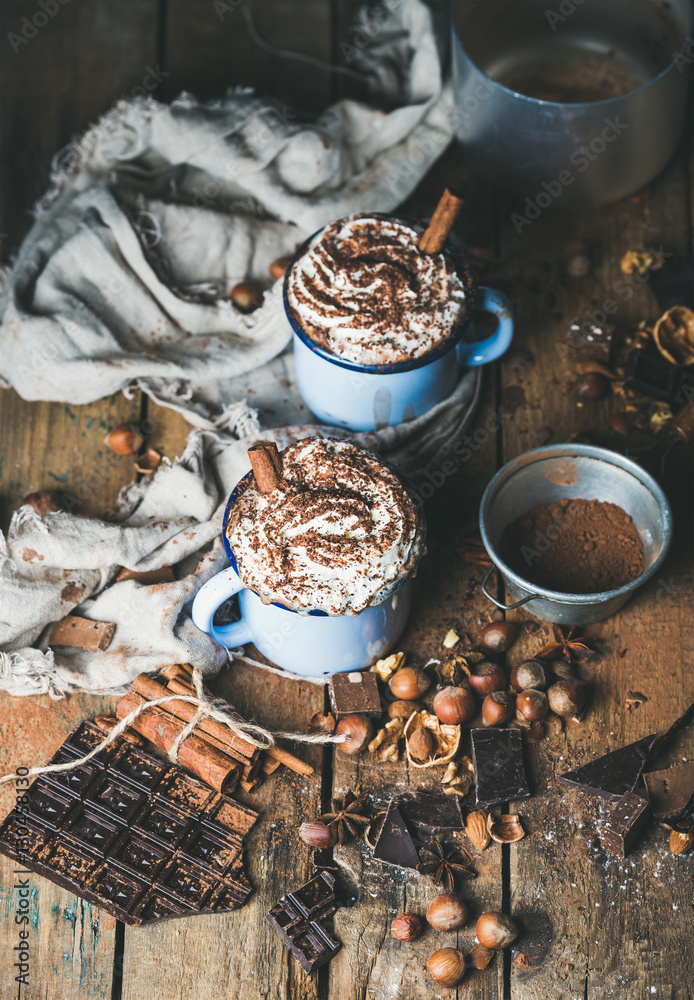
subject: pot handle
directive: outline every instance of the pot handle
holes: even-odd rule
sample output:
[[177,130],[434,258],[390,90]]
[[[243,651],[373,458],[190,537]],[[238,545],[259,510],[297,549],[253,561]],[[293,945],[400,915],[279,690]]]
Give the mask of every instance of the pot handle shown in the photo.
[[215,612],[222,603],[245,588],[233,567],[229,567],[208,580],[197,593],[193,602],[191,616],[196,627],[211,636],[217,643],[228,648],[244,645],[253,640],[248,624],[243,620],[223,626],[214,626],[213,621]]
[[540,597],[536,594],[531,594],[516,602],[511,604],[504,604],[499,601],[487,590],[486,585],[492,573],[496,567],[492,566],[488,570],[483,579],[481,586],[482,591],[487,598],[500,609],[506,611],[513,610],[525,604],[534,598]]

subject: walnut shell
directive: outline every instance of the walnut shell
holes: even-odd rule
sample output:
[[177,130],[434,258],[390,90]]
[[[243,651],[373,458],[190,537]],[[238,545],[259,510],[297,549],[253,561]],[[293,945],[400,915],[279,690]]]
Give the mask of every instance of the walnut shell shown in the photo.
[[[406,750],[408,760],[414,767],[428,767],[446,763],[454,757],[459,747],[461,736],[461,727],[457,725],[449,725],[440,723],[436,715],[423,710],[413,713],[408,720],[404,730]],[[410,736],[418,729],[423,727],[432,734],[435,746],[433,754],[428,760],[422,761],[415,760],[410,752]]]
[[670,363],[681,367],[694,364],[694,312],[685,306],[675,306],[665,312],[654,325],[653,332],[653,338],[660,353]]

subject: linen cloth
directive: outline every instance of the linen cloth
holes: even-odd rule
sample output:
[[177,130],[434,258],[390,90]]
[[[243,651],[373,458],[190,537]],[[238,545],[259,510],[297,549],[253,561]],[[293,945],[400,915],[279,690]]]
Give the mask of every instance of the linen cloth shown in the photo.
[[[246,447],[260,436],[277,439],[279,447],[315,429],[294,385],[289,326],[282,310],[281,283],[268,279],[268,265],[326,222],[355,211],[390,211],[406,198],[451,138],[454,116],[450,84],[444,84],[429,11],[419,0],[388,0],[382,29],[351,64],[371,82],[374,100],[388,112],[349,100],[337,102],[314,122],[304,124],[292,110],[241,90],[202,105],[185,93],[169,106],[148,100],[122,101],[55,161],[50,190],[37,207],[35,222],[6,278],[0,308],[0,379],[26,398],[86,403],[120,390],[142,389],[154,399],[181,412],[195,425],[183,455],[122,494],[109,521],[60,512],[40,517],[28,506],[15,513],[6,540],[0,536],[0,687],[17,694],[118,690],[140,672],[187,660],[207,674],[220,668],[228,654],[193,626],[188,609],[197,588],[226,563],[219,539],[226,496],[248,468]],[[452,396],[423,417],[401,426],[358,437],[414,479],[441,462],[471,420],[480,392],[479,369],[463,374]],[[74,609],[83,616],[117,623],[110,649],[100,654],[46,646],[49,625]],[[229,303],[230,288],[244,278],[266,285],[262,307],[247,317]],[[142,570],[175,565],[176,581],[152,586],[114,580],[119,567]]]

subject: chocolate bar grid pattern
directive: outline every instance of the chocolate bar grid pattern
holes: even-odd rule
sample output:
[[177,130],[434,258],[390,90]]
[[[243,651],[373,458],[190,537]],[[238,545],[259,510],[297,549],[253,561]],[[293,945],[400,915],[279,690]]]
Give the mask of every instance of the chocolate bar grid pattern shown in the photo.
[[[231,910],[242,906],[252,889],[243,872],[243,836],[257,819],[257,814],[188,776],[181,768],[168,764],[120,738],[75,770],[42,775],[28,788],[23,814],[15,808],[0,826],[0,852],[104,909],[128,924],[140,924],[171,917]],[[83,756],[101,742],[105,734],[92,724],[84,721],[69,736],[49,763],[63,763]]]

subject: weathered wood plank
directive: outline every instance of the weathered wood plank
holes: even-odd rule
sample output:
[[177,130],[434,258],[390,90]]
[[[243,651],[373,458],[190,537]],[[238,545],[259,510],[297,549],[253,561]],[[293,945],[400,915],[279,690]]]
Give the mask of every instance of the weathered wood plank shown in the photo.
[[[691,564],[678,541],[658,578],[647,585],[619,614],[586,630],[599,642],[604,654],[594,664],[594,703],[584,724],[569,723],[566,734],[546,740],[528,752],[536,795],[521,808],[530,835],[511,850],[511,908],[525,930],[518,946],[528,955],[527,967],[511,966],[511,996],[531,1000],[552,996],[555,1000],[606,995],[688,997],[688,975],[682,971],[682,956],[690,953],[691,864],[668,854],[665,832],[653,826],[626,861],[619,861],[601,850],[595,822],[608,813],[588,796],[560,788],[553,776],[607,749],[613,749],[669,724],[694,697],[694,683],[686,665],[691,657]],[[624,202],[594,211],[543,215],[518,233],[509,218],[516,205],[507,204],[501,234],[502,261],[516,272],[511,286],[518,322],[518,341],[533,352],[536,364],[529,369],[503,364],[503,397],[517,405],[513,419],[504,425],[503,460],[541,443],[567,440],[575,432],[587,433],[593,442],[623,450],[625,442],[607,426],[607,416],[624,405],[612,397],[582,406],[565,384],[578,376],[577,366],[567,365],[562,347],[571,316],[601,309],[613,298],[619,308],[610,318],[621,334],[631,322],[657,316],[657,305],[646,286],[625,297],[620,291],[619,259],[630,246],[664,244],[666,252],[685,253],[688,221],[681,211],[686,180],[681,158],[654,184],[652,200],[641,203]],[[566,244],[578,238],[589,245],[595,266],[587,277],[575,280],[562,273],[558,261]],[[650,701],[629,714],[624,699],[629,689],[643,690]],[[670,759],[692,754],[692,732],[682,735]],[[676,528],[680,538],[689,536],[689,514]],[[516,611],[517,620],[530,617]]]
[[[126,928],[123,1000],[140,1000],[145,982],[149,996],[170,1000],[186,999],[194,993],[204,998],[228,995],[251,998],[316,998],[316,979],[305,977],[264,917],[282,895],[304,883],[309,875],[308,851],[296,833],[304,819],[320,810],[321,782],[321,748],[296,746],[290,748],[317,769],[312,777],[301,777],[282,768],[264,782],[258,793],[243,800],[263,814],[247,839],[246,868],[255,891],[242,910],[222,916],[185,918],[138,929]],[[270,728],[303,731],[310,716],[324,706],[323,686],[282,676],[237,662],[218,680],[215,690],[237,706],[244,716]]]
[[222,96],[228,87],[251,86],[262,96],[273,96],[287,102],[286,116],[291,120],[297,107],[322,108],[327,104],[331,93],[331,72],[319,64],[331,64],[331,41],[332,7],[330,0],[304,0],[299,5],[277,0],[266,0],[244,3],[239,0],[219,0],[202,4],[194,0],[178,0],[167,7],[166,43],[166,97],[172,99],[185,89],[202,100]]

